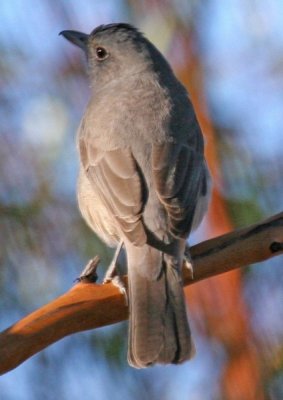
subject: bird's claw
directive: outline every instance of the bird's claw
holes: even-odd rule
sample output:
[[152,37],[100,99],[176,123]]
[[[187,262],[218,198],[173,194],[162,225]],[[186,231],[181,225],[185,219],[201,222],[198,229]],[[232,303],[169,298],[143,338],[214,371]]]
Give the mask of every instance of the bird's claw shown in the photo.
[[112,276],[107,276],[107,273],[103,281],[103,284],[111,283],[118,288],[120,292],[124,297],[126,306],[130,305],[129,304],[128,296],[126,287],[123,281],[119,275],[117,274],[113,276],[113,273]]
[[190,279],[193,280],[194,276],[193,266],[192,261],[190,255],[186,254],[184,254],[184,263],[185,267],[188,271],[190,275]]

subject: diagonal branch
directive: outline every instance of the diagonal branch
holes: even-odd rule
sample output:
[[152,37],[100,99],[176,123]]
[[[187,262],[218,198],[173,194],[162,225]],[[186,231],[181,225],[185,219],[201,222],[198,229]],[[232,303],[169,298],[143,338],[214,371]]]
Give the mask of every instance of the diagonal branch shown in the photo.
[[[90,283],[92,275],[90,271],[90,279],[85,279],[73,286],[69,291],[25,317],[0,334],[0,375],[16,367],[24,361],[44,348],[70,334],[111,324],[127,319],[129,310],[125,304],[124,298],[117,288],[110,283],[105,285]],[[190,278],[190,274],[184,267],[183,271],[184,285],[189,285],[210,277],[254,263],[259,262],[283,253],[283,212],[258,224],[226,234],[193,246],[190,250],[194,266],[194,278]]]

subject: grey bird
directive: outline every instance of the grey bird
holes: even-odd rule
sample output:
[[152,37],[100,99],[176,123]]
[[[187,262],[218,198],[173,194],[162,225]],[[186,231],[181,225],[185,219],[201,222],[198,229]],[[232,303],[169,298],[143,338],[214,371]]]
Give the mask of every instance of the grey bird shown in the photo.
[[78,201],[81,214],[91,228],[110,246],[124,247],[127,255],[130,309],[128,358],[129,364],[139,369],[155,364],[178,364],[193,357],[194,349],[187,317],[182,282],[182,270],[186,240],[191,230],[199,225],[207,208],[210,190],[209,175],[204,156],[204,140],[192,106],[185,88],[177,79],[168,63],[155,46],[134,27],[124,22],[98,26],[89,34],[69,30],[60,32],[66,39],[83,49],[87,57],[89,78],[91,85],[91,97],[82,119],[78,133],[78,143],[80,158],[80,170],[78,184]]

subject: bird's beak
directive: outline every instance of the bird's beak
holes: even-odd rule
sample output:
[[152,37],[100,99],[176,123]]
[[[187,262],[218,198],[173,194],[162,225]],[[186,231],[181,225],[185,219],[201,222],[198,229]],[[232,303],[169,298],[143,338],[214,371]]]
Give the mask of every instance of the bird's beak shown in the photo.
[[89,37],[89,35],[81,32],[70,30],[65,30],[59,33],[59,35],[61,35],[69,41],[75,45],[83,49],[84,50],[86,50],[87,44]]

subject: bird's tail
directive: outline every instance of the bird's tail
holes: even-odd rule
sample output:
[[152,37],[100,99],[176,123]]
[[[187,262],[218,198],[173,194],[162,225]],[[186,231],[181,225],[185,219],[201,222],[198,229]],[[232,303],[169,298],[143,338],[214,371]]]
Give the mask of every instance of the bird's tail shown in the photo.
[[128,360],[133,367],[140,368],[146,367],[156,363],[167,364],[171,363],[177,364],[189,359],[194,355],[194,348],[187,319],[182,282],[180,260],[176,263],[176,259],[161,252],[147,245],[141,247],[127,246],[130,312]]

